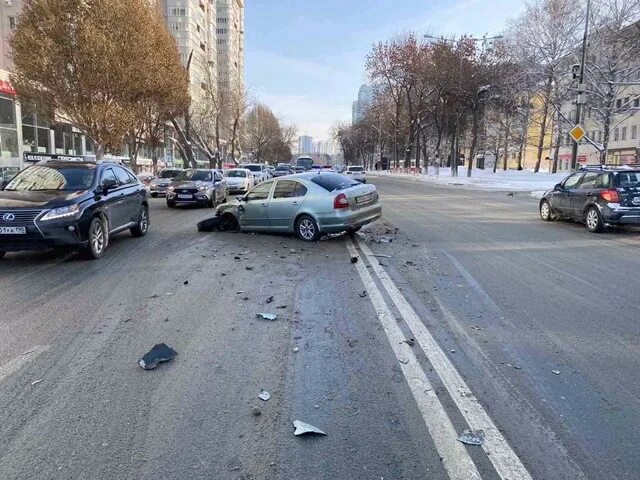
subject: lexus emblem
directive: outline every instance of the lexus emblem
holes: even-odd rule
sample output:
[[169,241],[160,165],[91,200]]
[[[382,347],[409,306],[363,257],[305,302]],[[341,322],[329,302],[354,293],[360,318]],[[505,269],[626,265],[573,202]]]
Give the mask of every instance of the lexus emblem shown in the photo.
[[15,220],[15,214],[11,213],[6,213],[2,216],[2,220],[6,222],[11,222]]

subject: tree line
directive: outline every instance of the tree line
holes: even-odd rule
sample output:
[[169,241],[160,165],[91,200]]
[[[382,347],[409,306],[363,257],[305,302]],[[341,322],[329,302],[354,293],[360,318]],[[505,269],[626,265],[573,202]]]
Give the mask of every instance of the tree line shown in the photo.
[[[237,86],[227,89],[218,89],[218,78],[201,54],[192,52],[184,66],[174,38],[167,29],[163,16],[145,0],[32,0],[25,3],[10,41],[13,65],[11,80],[21,102],[32,106],[56,123],[68,123],[79,129],[93,142],[97,159],[109,153],[118,155],[126,144],[134,165],[143,145],[150,149],[155,169],[168,137],[188,167],[197,167],[197,158],[206,158],[212,168],[221,166],[223,162],[237,162],[245,155],[256,161],[289,160],[295,128],[279,121],[266,105],[250,101],[246,91]],[[194,99],[188,81],[192,68],[204,73],[204,79]],[[167,136],[167,128],[175,133]]]
[[[560,146],[573,126],[583,120],[574,118],[578,86],[577,72],[586,20],[585,2],[580,0],[536,0],[527,3],[520,17],[510,20],[504,34],[494,37],[475,38],[465,35],[456,39],[409,33],[375,44],[366,58],[366,72],[376,92],[372,103],[355,124],[336,124],[333,133],[340,144],[347,163],[364,163],[370,166],[388,164],[397,167],[448,166],[456,176],[460,159],[464,159],[470,177],[475,156],[491,152],[495,159],[493,168],[507,169],[510,154],[516,156],[518,169],[522,169],[524,151],[529,148],[535,152],[535,172],[540,171],[543,155],[552,150],[551,171],[557,171]],[[625,119],[639,111],[637,86],[640,82],[640,0],[592,0],[589,18],[588,53],[585,64],[583,112],[597,128],[590,131],[584,141],[598,151],[602,164],[606,161],[612,132]]]

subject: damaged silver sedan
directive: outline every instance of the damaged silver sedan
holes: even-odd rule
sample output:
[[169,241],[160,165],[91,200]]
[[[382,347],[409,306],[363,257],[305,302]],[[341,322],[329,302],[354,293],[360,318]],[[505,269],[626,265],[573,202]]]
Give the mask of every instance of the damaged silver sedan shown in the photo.
[[324,234],[357,231],[363,226],[380,218],[382,211],[375,185],[365,185],[339,174],[320,172],[285,176],[262,183],[234,201],[220,206],[216,211],[216,216],[224,230],[260,231],[294,233],[304,241],[316,241]]

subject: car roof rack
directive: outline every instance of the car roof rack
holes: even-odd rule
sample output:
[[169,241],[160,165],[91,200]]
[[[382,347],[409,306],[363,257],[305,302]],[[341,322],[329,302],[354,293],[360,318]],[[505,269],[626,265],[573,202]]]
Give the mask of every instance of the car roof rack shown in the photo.
[[640,169],[640,163],[631,163],[627,164],[595,164],[582,166],[580,170],[606,170],[604,169],[617,170]]

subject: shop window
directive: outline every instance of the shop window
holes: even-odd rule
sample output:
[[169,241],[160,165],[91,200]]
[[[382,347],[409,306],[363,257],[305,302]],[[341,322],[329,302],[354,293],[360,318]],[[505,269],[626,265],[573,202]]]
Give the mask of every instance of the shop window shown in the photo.
[[14,100],[0,95],[0,127],[5,128],[16,128],[15,107]]

